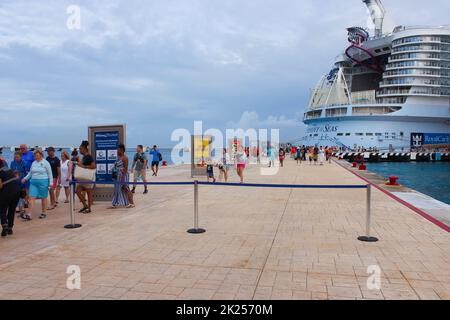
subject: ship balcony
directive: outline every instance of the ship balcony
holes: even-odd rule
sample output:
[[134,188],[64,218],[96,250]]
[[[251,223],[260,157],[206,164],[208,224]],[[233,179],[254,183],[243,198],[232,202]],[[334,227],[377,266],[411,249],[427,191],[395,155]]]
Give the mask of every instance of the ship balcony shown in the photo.
[[438,62],[443,61],[449,61],[450,63],[450,58],[443,58],[425,57],[406,58],[394,57],[389,57],[388,59],[388,63],[402,62],[409,61],[434,61]]
[[395,72],[393,73],[385,72],[383,75],[383,79],[402,78],[409,77],[414,76],[412,77],[432,78],[450,78],[450,73],[446,75],[444,74],[415,73],[405,73],[403,74]]
[[304,120],[310,120],[317,119],[321,118],[322,112],[322,110],[312,110],[314,111],[309,111],[305,113],[304,118]]
[[396,112],[402,109],[402,107],[398,105],[396,106],[390,106],[382,105],[380,106],[353,106],[352,109],[352,116],[369,116],[380,115],[384,115]]
[[448,48],[443,48],[423,47],[401,47],[397,48],[392,49],[392,55],[400,54],[401,53],[429,53],[427,52],[436,53],[450,53],[450,47]]
[[385,68],[386,71],[397,70],[413,69],[428,70],[442,70],[442,69],[446,70],[450,70],[450,64],[447,66],[427,65],[421,65],[415,64],[400,66],[396,66],[394,62],[394,65],[387,64]]
[[428,40],[409,42],[396,42],[399,40],[395,40],[392,44],[392,47],[393,49],[404,46],[418,45],[429,44],[434,45],[447,44],[449,43],[444,41],[438,40]]
[[427,96],[431,97],[450,96],[450,89],[441,88],[437,89],[433,88],[413,87],[410,87],[407,89],[385,89],[377,91],[377,98],[396,96]]
[[406,78],[396,78],[398,79],[390,80],[385,80],[381,82],[380,83],[380,88],[398,87],[413,86],[425,87],[436,88],[450,88],[450,81],[448,81],[444,80],[439,82],[434,80],[422,81],[417,80],[419,79],[409,80]]

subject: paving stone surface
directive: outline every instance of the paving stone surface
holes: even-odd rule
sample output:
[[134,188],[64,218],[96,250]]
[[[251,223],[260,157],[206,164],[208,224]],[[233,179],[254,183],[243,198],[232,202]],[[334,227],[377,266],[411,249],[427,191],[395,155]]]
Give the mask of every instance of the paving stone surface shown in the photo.
[[[200,225],[208,230],[202,235],[187,234],[186,230],[193,226],[193,186],[152,186],[146,196],[139,187],[135,197],[137,208],[108,210],[108,203],[96,202],[90,215],[76,214],[76,221],[83,225],[81,229],[67,230],[62,227],[69,222],[69,206],[63,203],[44,220],[35,219],[30,222],[16,221],[15,235],[0,239],[0,271],[2,275],[0,286],[0,299],[308,299],[450,299],[450,235],[376,189],[372,191],[372,233],[381,240],[376,243],[358,242],[357,237],[364,234],[365,226],[366,195],[364,190],[344,189],[266,189],[201,185],[199,189]],[[274,177],[262,175],[258,166],[250,166],[245,173],[247,182],[295,184],[365,184],[361,180],[335,163],[322,166],[298,165],[289,159]],[[163,168],[155,181],[191,181],[189,166]],[[81,290],[67,289],[68,266],[79,266],[81,273]],[[367,269],[374,265],[380,268],[380,287],[374,289]],[[229,181],[239,181],[233,172]],[[39,212],[33,212],[36,219]]]

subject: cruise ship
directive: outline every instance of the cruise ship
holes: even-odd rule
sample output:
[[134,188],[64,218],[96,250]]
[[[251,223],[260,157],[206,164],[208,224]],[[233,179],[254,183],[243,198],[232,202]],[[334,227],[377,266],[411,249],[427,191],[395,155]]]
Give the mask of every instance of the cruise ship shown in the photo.
[[380,0],[362,0],[367,5],[374,28],[370,31],[360,27],[347,28],[349,45],[337,58],[331,71],[322,77],[317,86],[312,90],[310,101],[302,121],[307,125],[306,133],[299,143],[310,145],[335,146],[345,150],[372,149],[383,151],[408,151],[412,149],[450,147],[450,26],[393,26],[389,27],[385,9]]

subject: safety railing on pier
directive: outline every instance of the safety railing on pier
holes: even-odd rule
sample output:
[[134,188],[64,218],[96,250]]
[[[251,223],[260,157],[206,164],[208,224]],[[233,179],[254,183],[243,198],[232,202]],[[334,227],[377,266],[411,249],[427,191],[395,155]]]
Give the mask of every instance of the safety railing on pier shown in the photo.
[[70,206],[70,224],[66,225],[65,228],[72,229],[81,227],[83,225],[75,223],[74,206],[74,202],[75,186],[78,184],[82,185],[84,184],[113,185],[117,184],[124,185],[140,185],[149,186],[153,185],[166,186],[194,185],[194,215],[193,228],[188,229],[187,232],[193,234],[200,234],[207,231],[203,228],[199,228],[199,202],[198,198],[199,194],[199,185],[212,186],[251,188],[271,188],[294,189],[366,189],[366,228],[364,236],[359,236],[358,240],[366,242],[375,242],[379,240],[375,237],[371,236],[371,184],[357,185],[320,185],[298,184],[271,184],[249,183],[237,183],[207,182],[195,180],[194,181],[168,182],[107,182],[85,181],[72,181],[70,184],[71,191]]

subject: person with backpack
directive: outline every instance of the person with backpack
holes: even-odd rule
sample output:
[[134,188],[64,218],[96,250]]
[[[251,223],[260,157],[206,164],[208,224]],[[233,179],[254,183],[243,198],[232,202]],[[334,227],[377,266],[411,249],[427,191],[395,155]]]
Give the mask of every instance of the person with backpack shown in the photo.
[[159,164],[162,160],[162,156],[158,149],[156,145],[155,144],[149,153],[152,157],[151,167],[153,174],[153,176],[157,176],[158,172]]

